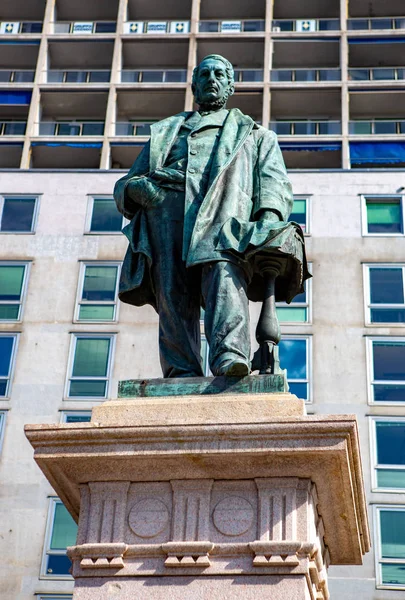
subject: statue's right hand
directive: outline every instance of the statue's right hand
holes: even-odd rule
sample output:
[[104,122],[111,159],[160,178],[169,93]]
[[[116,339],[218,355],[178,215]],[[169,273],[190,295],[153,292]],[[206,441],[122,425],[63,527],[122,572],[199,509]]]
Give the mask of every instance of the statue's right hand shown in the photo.
[[147,177],[143,176],[130,179],[126,187],[126,193],[132,201],[146,209],[154,207],[162,201],[164,196],[164,191],[150,179]]

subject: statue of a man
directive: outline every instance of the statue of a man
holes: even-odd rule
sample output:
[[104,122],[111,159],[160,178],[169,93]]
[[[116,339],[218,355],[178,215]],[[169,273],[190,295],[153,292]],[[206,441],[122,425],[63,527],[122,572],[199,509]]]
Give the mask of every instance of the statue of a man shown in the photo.
[[203,376],[200,348],[200,308],[204,307],[205,334],[209,344],[209,364],[213,375],[242,376],[250,373],[251,356],[248,300],[263,300],[263,278],[256,258],[260,251],[288,258],[290,266],[286,277],[279,276],[278,299],[290,301],[301,290],[306,271],[302,234],[287,221],[293,205],[292,192],[275,134],[257,124],[237,109],[226,109],[227,100],[234,92],[234,76],[232,64],[220,55],[209,55],[194,69],[192,88],[199,111],[184,112],[151,125],[151,138],[127,174],[116,183],[114,195],[119,211],[132,222],[123,229],[129,240],[129,247],[123,264],[119,295],[122,301],[139,306],[153,304],[159,315],[159,336],[160,360],[164,377],[189,377]]

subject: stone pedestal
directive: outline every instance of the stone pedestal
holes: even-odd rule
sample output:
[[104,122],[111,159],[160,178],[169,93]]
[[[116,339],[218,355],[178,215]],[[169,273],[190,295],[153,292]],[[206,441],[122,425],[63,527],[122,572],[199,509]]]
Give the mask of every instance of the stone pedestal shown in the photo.
[[361,564],[363,555],[370,547],[355,416],[304,416],[304,403],[288,393],[221,393],[212,395],[128,398],[106,402],[93,410],[92,422],[67,425],[32,425],[26,427],[26,434],[35,449],[35,459],[70,512],[79,523],[77,545],[68,549],[75,580],[74,600],[200,600],[216,599],[323,600],[328,598],[327,571],[329,564]]

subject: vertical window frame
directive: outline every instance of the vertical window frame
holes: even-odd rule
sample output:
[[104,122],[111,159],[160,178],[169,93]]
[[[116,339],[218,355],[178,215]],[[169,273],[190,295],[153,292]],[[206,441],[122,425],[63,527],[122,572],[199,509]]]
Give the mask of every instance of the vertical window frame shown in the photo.
[[[306,301],[304,304],[303,302],[297,303],[291,302],[289,305],[285,302],[276,302],[276,308],[284,308],[288,309],[297,308],[306,308],[307,312],[307,319],[304,321],[283,321],[279,320],[281,326],[298,326],[300,327],[310,325],[313,323],[312,307],[313,306],[312,297],[312,278],[308,278],[305,283],[306,289]],[[309,270],[312,272],[312,263],[308,263]]]
[[[79,273],[77,290],[75,308],[73,322],[75,323],[92,324],[90,323],[99,324],[117,323],[119,318],[119,308],[118,295],[119,283],[122,265],[121,261],[85,261],[79,261]],[[101,301],[87,302],[82,300],[83,288],[85,279],[85,275],[87,266],[99,266],[101,267],[106,266],[117,267],[117,274],[115,290],[115,296],[114,301],[103,302]],[[114,304],[114,318],[110,320],[89,320],[79,319],[80,312],[80,308],[82,304],[90,306],[94,304],[104,304],[109,305]]]
[[381,522],[380,515],[381,511],[405,512],[405,504],[382,504],[380,503],[373,506],[374,528],[374,542],[376,550],[375,555],[376,588],[379,589],[398,590],[405,591],[405,584],[391,584],[383,583],[382,578],[382,564],[390,564],[397,563],[405,566],[405,559],[386,559],[382,558],[381,533]]
[[0,323],[7,324],[18,323],[22,323],[25,306],[25,302],[27,294],[28,284],[31,266],[31,261],[11,261],[4,260],[0,261],[0,266],[24,266],[24,273],[23,280],[21,288],[20,301],[0,301],[0,305],[7,305],[11,304],[15,305],[19,305],[18,319],[0,319]]
[[[87,235],[121,235],[123,231],[91,231],[91,225],[93,213],[94,201],[104,199],[110,199],[114,202],[113,196],[109,194],[88,194],[88,199],[86,215],[85,224],[85,229],[84,233]],[[122,214],[121,229],[129,222]]]
[[[361,210],[362,232],[362,237],[405,237],[405,203],[403,194],[361,194]],[[402,233],[386,233],[388,232],[380,233],[368,232],[367,209],[367,200],[376,201],[390,198],[394,200],[399,200],[401,209],[402,223]]]
[[10,337],[14,338],[10,359],[9,370],[8,376],[3,378],[7,380],[6,388],[6,392],[4,396],[0,396],[0,400],[10,400],[11,396],[12,386],[14,375],[15,367],[17,352],[19,341],[20,332],[12,332],[0,331],[0,337]]
[[[312,358],[312,334],[283,334],[282,337],[283,340],[289,339],[294,340],[306,340],[306,363],[307,379],[297,379],[291,380],[291,383],[307,383],[308,397],[306,400],[304,399],[305,404],[308,405],[313,403],[313,387]],[[289,383],[288,376],[288,371],[287,374],[287,379]],[[283,366],[280,361],[281,369]]]
[[389,488],[379,487],[377,475],[379,469],[392,469],[405,472],[405,467],[397,464],[378,465],[377,425],[378,422],[382,422],[395,423],[400,422],[405,425],[405,417],[395,416],[384,417],[380,416],[371,416],[369,420],[370,431],[369,429],[370,441],[371,460],[372,470],[371,477],[372,487],[371,491],[373,492],[395,494],[405,494],[405,488]]
[[[72,402],[92,401],[97,402],[102,401],[110,397],[112,372],[115,354],[116,334],[115,332],[97,333],[73,332],[72,331],[71,336],[67,374],[64,395],[64,400]],[[85,339],[110,338],[110,344],[108,362],[106,372],[107,372],[106,377],[86,377],[72,378],[72,373],[75,356],[77,339]],[[70,383],[73,379],[101,381],[106,381],[105,396],[69,396]]]
[[295,194],[292,200],[304,200],[306,204],[306,209],[305,214],[306,220],[305,227],[304,236],[311,236],[312,210],[312,194]]
[[[373,342],[400,342],[405,344],[405,336],[368,336],[366,339],[366,351],[367,373],[368,383],[367,387],[368,391],[368,404],[372,406],[387,406],[391,407],[395,406],[400,407],[405,405],[405,400],[399,402],[377,401],[374,400],[374,385],[379,383],[381,380],[374,380],[373,356]],[[403,385],[405,393],[405,382],[401,381],[397,382],[393,380],[390,383],[395,384]]]
[[4,441],[6,423],[7,415],[8,410],[0,410],[0,456],[1,454]]
[[[26,194],[4,193],[0,195],[0,235],[34,235],[36,232],[37,223],[38,219],[40,203],[40,198],[42,194]],[[20,198],[31,198],[35,200],[34,208],[31,225],[31,229],[28,231],[4,231],[1,227],[3,215],[4,205],[7,198],[17,199]]]
[[[365,325],[368,327],[390,327],[401,328],[405,327],[405,322],[371,322],[371,309],[375,307],[371,302],[370,270],[370,269],[375,268],[387,269],[392,268],[402,268],[402,271],[404,299],[405,300],[405,263],[363,263],[363,283],[364,295],[365,317]],[[393,304],[380,304],[375,306],[381,308],[399,308],[403,307],[405,310],[405,301],[403,305]]]
[[58,550],[51,550],[51,541],[53,532],[53,528],[56,509],[57,504],[63,504],[63,502],[56,496],[49,497],[48,510],[45,531],[43,548],[39,579],[66,581],[73,581],[72,575],[68,574],[63,575],[59,574],[54,575],[47,572],[48,555],[59,555],[61,556],[66,555],[66,551]]

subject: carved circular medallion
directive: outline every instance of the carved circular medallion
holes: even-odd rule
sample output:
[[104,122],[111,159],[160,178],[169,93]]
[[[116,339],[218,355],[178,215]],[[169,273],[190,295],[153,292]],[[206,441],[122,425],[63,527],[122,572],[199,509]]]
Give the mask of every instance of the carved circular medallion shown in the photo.
[[136,535],[143,538],[151,538],[156,536],[164,530],[169,520],[169,512],[165,504],[160,500],[153,498],[145,498],[134,505],[129,513],[128,520],[129,526]]
[[254,516],[254,511],[252,505],[245,498],[234,496],[230,496],[219,501],[215,507],[212,515],[214,524],[218,531],[227,536],[238,536],[248,531],[252,524]]

